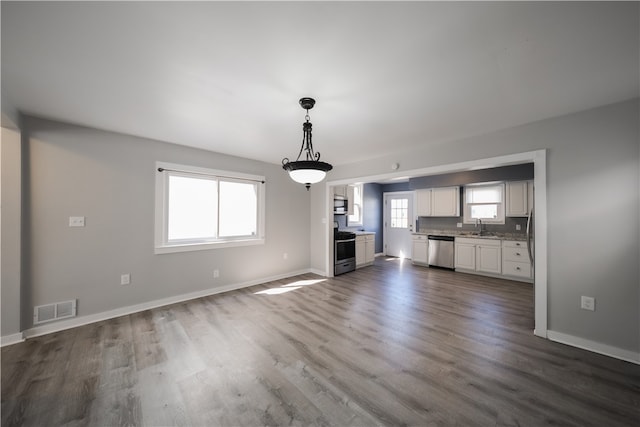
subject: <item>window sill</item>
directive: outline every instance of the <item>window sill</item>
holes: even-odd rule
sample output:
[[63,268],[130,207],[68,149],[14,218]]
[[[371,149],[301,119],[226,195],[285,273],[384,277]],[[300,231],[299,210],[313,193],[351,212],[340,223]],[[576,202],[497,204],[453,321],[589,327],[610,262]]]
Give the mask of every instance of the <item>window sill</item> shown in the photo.
[[202,243],[183,244],[185,243],[170,245],[156,245],[154,252],[156,254],[161,254],[207,250],[218,249],[232,247],[260,245],[265,243],[265,238],[249,238],[247,239],[243,239],[223,241]]

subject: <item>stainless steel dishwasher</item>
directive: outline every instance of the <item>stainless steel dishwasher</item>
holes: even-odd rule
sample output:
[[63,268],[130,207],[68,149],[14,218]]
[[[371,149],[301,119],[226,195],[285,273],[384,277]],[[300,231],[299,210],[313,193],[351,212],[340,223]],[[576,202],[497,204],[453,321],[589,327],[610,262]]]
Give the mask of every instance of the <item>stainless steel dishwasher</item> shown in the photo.
[[428,235],[428,262],[429,266],[432,266],[450,269],[454,269],[454,236]]

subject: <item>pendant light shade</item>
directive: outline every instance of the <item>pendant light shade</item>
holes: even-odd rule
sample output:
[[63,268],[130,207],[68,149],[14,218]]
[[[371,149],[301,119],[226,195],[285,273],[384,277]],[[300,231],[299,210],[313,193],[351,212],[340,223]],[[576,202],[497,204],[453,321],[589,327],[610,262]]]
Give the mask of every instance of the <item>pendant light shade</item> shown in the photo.
[[[309,122],[310,118],[308,112],[315,105],[315,100],[311,98],[302,98],[299,102],[302,107],[308,111],[305,117],[306,121],[303,124],[303,138],[301,147],[296,161],[291,162],[288,158],[282,159],[283,169],[287,171],[292,180],[305,185],[308,191],[311,185],[321,181],[326,177],[326,173],[332,169],[332,165],[328,163],[320,161],[320,153],[315,153],[312,144],[312,123]],[[303,160],[300,160],[304,154]]]

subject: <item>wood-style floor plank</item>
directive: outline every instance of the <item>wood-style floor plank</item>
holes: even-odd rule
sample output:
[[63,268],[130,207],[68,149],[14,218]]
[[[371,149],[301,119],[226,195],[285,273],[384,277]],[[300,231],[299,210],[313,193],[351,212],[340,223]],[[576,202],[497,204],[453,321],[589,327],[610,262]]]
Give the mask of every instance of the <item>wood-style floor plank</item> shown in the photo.
[[551,425],[598,426],[632,426],[640,422],[640,366],[541,339],[533,335],[533,287],[529,284],[416,266],[397,259],[377,258],[373,266],[330,279],[309,274],[142,312],[32,339],[2,349],[2,426],[158,426],[162,425],[207,426],[318,425],[323,426],[428,425],[527,426]]

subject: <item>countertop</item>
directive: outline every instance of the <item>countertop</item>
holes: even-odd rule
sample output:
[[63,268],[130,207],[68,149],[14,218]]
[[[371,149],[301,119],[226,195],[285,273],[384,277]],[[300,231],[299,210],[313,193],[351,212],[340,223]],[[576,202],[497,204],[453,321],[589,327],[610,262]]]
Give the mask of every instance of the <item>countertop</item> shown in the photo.
[[357,236],[360,235],[373,235],[377,234],[375,232],[365,231],[354,231],[354,232]]
[[458,237],[484,239],[503,240],[526,241],[526,234],[520,233],[494,233],[488,232],[481,236],[468,231],[435,230],[421,230],[421,231],[411,233],[415,235],[442,235]]

